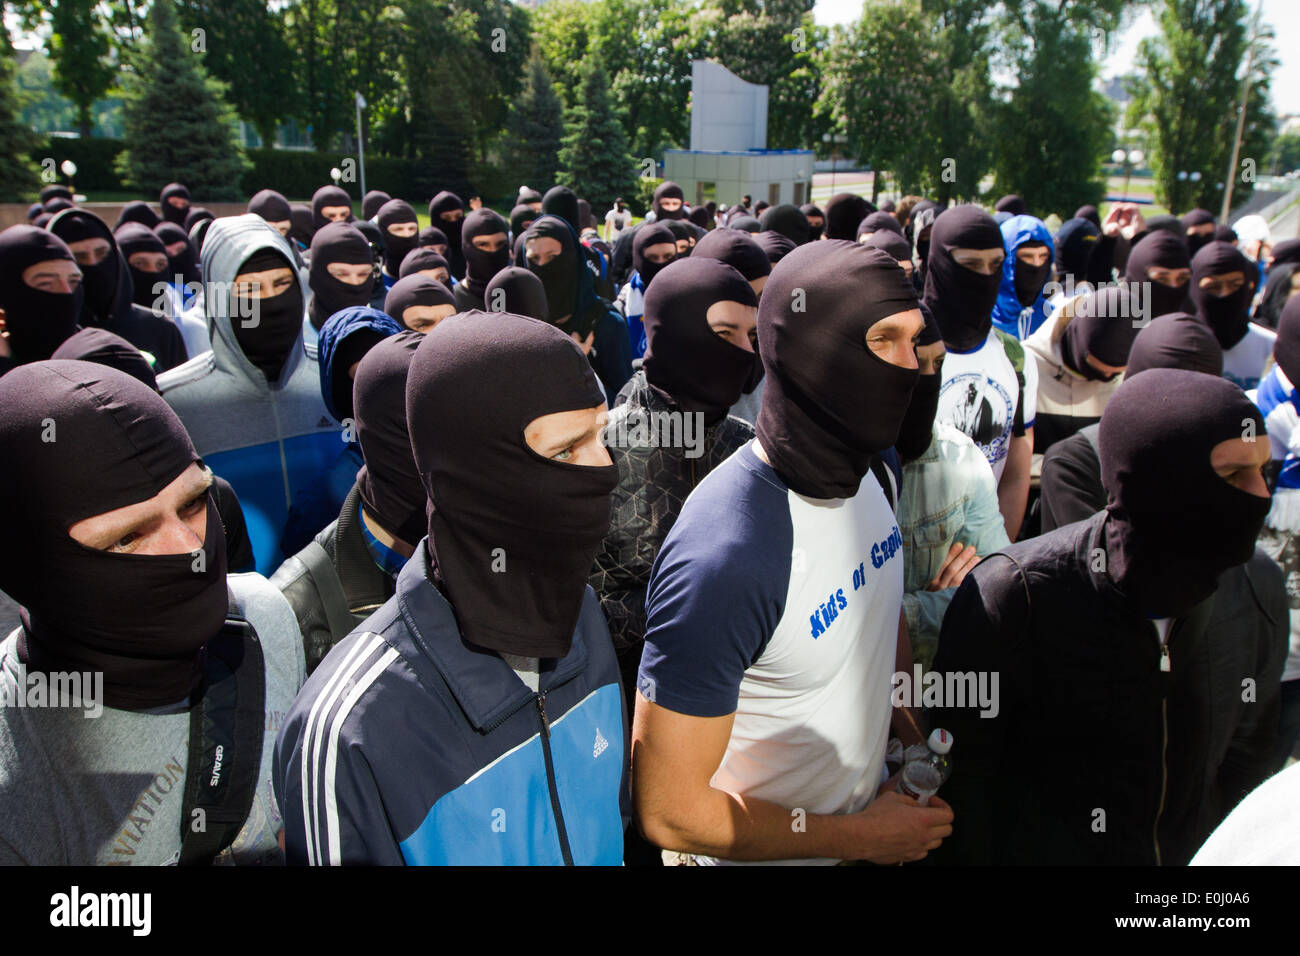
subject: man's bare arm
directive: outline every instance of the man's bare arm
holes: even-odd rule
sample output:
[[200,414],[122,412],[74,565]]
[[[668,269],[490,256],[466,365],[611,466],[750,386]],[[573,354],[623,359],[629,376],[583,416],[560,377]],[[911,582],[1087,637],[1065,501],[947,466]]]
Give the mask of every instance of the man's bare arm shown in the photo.
[[998,488],[999,507],[1003,517],[1008,538],[1014,543],[1021,528],[1027,507],[1033,449],[1033,428],[1028,428],[1023,436],[1012,437],[1009,444],[1008,457]]

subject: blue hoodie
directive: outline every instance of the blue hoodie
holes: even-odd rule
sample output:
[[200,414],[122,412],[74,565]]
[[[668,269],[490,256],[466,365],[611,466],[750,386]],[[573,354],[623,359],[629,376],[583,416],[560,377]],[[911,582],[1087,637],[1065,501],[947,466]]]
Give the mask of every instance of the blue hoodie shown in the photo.
[[1021,306],[1015,290],[1015,271],[1018,248],[1029,242],[1040,242],[1046,244],[1050,264],[1054,259],[1055,251],[1051,233],[1041,220],[1028,214],[1008,218],[1000,227],[1004,241],[1006,256],[1003,266],[1002,283],[992,317],[994,327],[1018,339],[1026,339],[1036,331],[1046,319],[1046,300],[1041,290],[1031,307]]

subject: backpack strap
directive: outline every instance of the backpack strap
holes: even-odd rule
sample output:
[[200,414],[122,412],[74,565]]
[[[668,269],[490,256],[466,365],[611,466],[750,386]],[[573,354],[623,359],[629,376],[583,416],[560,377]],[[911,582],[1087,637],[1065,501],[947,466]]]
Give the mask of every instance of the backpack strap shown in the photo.
[[331,634],[332,644],[337,644],[355,628],[356,623],[337,572],[329,555],[314,538],[296,555],[304,563],[320,597]]
[[235,840],[249,815],[260,776],[265,725],[265,668],[262,648],[255,629],[232,604],[231,613],[218,635],[205,645],[202,683],[191,701],[187,769],[181,821],[180,866],[208,865]]

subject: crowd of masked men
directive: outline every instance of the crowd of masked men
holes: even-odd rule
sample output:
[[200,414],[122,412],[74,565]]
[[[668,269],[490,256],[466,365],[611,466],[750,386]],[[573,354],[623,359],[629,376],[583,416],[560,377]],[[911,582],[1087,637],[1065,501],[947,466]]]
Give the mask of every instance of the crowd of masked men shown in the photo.
[[[1145,219],[1135,204],[1081,208],[1054,232],[1014,195],[988,210],[905,196],[877,207],[851,192],[819,205],[690,205],[670,181],[637,226],[620,199],[601,223],[570,188],[522,189],[509,216],[443,191],[428,203],[428,228],[402,198],[319,189],[308,206],[263,189],[242,214],[216,218],[175,182],[109,224],[57,185],[0,237],[0,590],[0,862],[8,864],[639,864],[849,863],[1138,864],[1300,862],[1300,767],[1286,768],[1300,732],[1300,251],[1257,216],[1222,225],[1207,211]],[[922,755],[931,728],[950,731],[952,775],[927,803],[899,790],[900,764]]]

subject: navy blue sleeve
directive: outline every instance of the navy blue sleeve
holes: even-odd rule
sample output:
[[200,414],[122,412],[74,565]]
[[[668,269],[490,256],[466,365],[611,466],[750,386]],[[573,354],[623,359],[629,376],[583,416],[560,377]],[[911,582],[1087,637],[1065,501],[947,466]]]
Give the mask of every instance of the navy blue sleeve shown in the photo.
[[746,446],[716,471],[689,498],[655,560],[647,593],[647,631],[636,687],[647,700],[673,711],[697,717],[717,717],[735,713],[743,672],[760,657],[782,616],[790,579],[793,539],[786,490],[740,462],[744,460],[769,471]]

